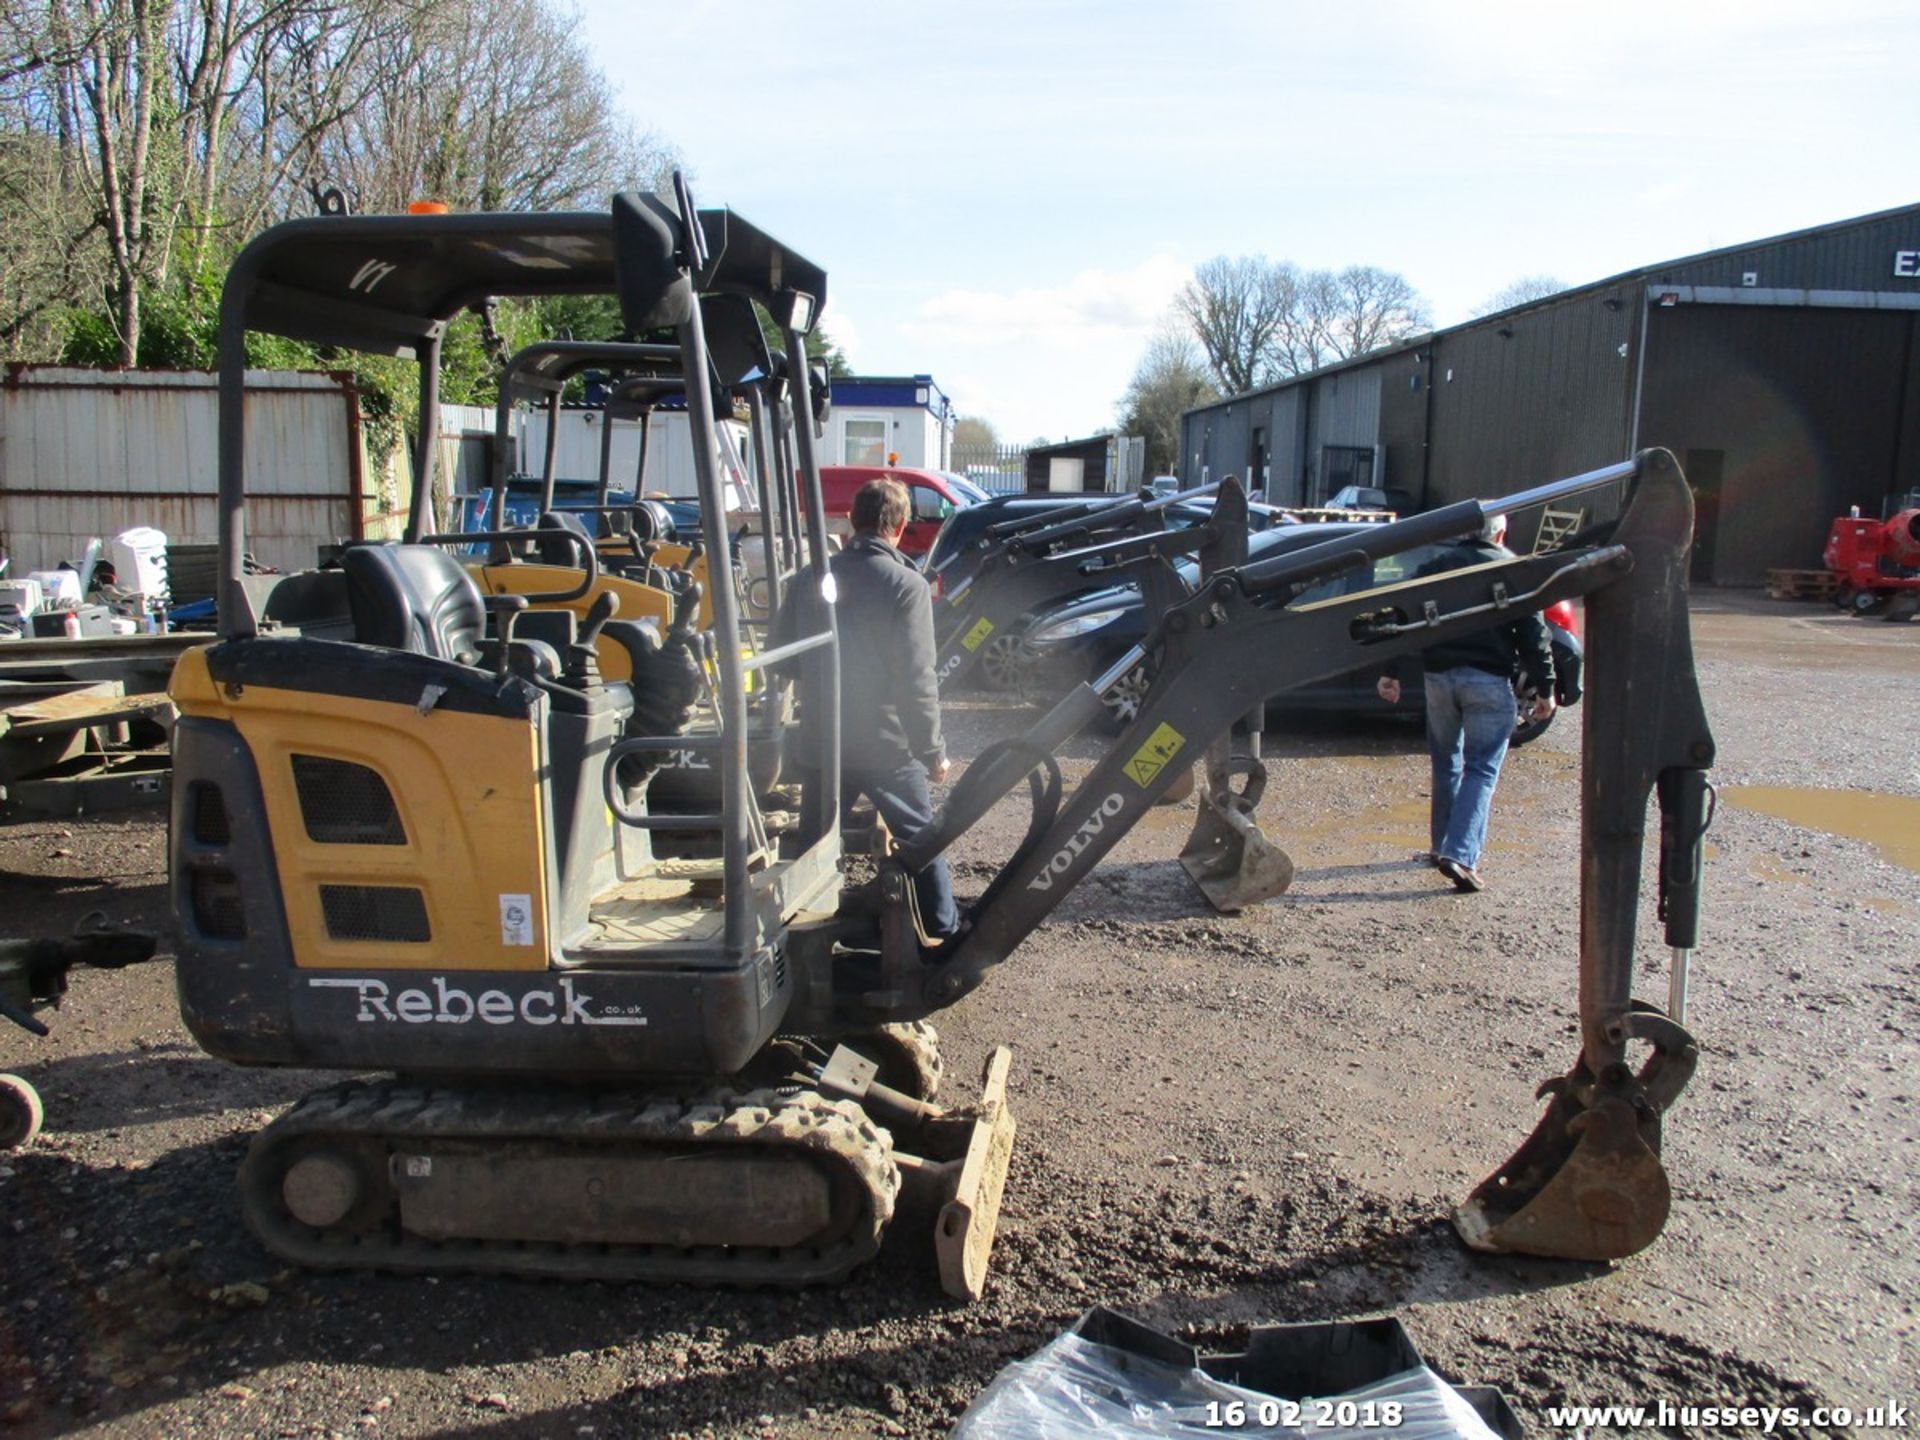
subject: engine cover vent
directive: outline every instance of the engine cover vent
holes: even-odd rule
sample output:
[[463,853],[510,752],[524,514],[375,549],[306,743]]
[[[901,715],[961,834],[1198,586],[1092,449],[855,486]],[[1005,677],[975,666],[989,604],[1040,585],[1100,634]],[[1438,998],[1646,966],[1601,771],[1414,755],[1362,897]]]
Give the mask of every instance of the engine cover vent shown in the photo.
[[382,777],[371,768],[350,762],[306,755],[293,755],[291,762],[303,820],[309,838],[323,844],[405,845],[408,841],[392,794]]
[[422,892],[416,888],[362,885],[321,885],[320,894],[328,936],[335,941],[389,941],[421,944],[432,939]]

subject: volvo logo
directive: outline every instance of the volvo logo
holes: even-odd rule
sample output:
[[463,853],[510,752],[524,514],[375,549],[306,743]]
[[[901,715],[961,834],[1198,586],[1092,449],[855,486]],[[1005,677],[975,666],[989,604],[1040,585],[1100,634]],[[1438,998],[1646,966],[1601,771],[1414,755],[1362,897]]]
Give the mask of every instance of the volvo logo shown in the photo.
[[1102,834],[1109,819],[1119,814],[1124,807],[1123,797],[1117,791],[1105,798],[1059,850],[1051,858],[1044,869],[1029,882],[1028,889],[1049,893],[1058,879],[1069,871],[1094,838]]

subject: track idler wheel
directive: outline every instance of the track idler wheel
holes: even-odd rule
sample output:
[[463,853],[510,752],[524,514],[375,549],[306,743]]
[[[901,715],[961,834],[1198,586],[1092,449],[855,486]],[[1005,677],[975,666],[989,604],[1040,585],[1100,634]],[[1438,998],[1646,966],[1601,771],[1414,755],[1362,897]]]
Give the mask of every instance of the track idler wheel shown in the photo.
[[919,1101],[931,1101],[937,1098],[944,1071],[937,1030],[927,1021],[889,1023],[847,1036],[843,1042],[875,1063],[878,1068],[876,1078],[878,1082]]
[[1607,1065],[1596,1080],[1582,1059],[1568,1076],[1546,1082],[1539,1093],[1550,1098],[1545,1114],[1524,1144],[1455,1211],[1453,1224],[1465,1243],[1476,1250],[1598,1262],[1622,1259],[1648,1246],[1662,1231],[1671,1207],[1671,1190],[1660,1159],[1661,1114],[1690,1077],[1696,1052],[1690,1036],[1662,1016],[1635,1015],[1640,1032],[1657,1031],[1656,1052],[1640,1076],[1621,1063]]
[[0,1073],[0,1150],[11,1150],[27,1145],[39,1134],[44,1120],[42,1102],[35,1088],[20,1076]]
[[[1294,876],[1294,866],[1289,856],[1265,837],[1253,815],[1265,788],[1266,772],[1262,761],[1247,755],[1233,755],[1221,763],[1209,763],[1206,783],[1201,789],[1198,817],[1180,855],[1180,863],[1217,911],[1231,914],[1285,892]],[[1244,788],[1235,793],[1230,782],[1235,774],[1246,777]]]

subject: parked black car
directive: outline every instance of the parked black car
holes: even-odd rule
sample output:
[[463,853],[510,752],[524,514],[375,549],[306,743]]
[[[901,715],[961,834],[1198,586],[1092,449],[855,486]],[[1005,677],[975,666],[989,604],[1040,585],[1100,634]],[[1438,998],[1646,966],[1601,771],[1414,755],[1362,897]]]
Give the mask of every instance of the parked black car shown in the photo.
[[[1137,586],[1128,583],[1055,605],[1032,617],[1020,659],[1023,687],[1036,698],[1057,695],[1080,681],[1098,676],[1145,636],[1148,621]],[[1391,661],[1386,670],[1401,680],[1402,700],[1390,708],[1375,693],[1380,667],[1366,667],[1278,695],[1269,701],[1269,710],[1418,715],[1424,713],[1424,681],[1418,654]],[[1330,598],[1404,580],[1445,546],[1421,546],[1340,576],[1302,594],[1302,601]],[[1562,706],[1579,701],[1584,656],[1570,605],[1563,601],[1546,611],[1556,670],[1556,698]],[[1285,526],[1254,535],[1249,542],[1249,559],[1265,558],[1369,527],[1349,523]],[[1151,679],[1149,659],[1107,694],[1108,717],[1116,729],[1133,719]],[[1527,743],[1552,724],[1526,719],[1533,697],[1516,679],[1516,728],[1513,743]],[[1185,558],[1176,565],[1189,584],[1198,582],[1198,562]]]
[[1349,485],[1340,489],[1325,502],[1327,508],[1335,509],[1392,511],[1403,515],[1411,509],[1411,496],[1405,490]]

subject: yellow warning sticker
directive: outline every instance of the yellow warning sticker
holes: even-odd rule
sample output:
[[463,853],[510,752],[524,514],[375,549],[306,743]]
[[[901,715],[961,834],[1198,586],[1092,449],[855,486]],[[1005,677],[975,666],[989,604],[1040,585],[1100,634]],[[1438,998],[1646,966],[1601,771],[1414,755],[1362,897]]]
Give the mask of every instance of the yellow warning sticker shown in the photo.
[[1144,789],[1179,753],[1185,745],[1185,737],[1169,724],[1162,722],[1124,767],[1128,776]]
[[963,648],[970,652],[976,651],[994,630],[995,626],[990,619],[982,618],[962,637]]

